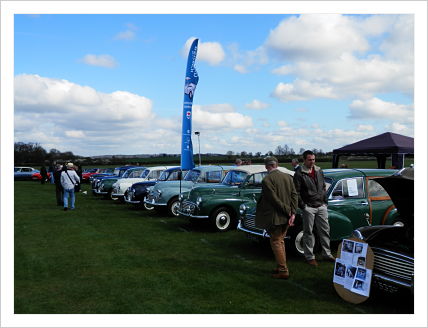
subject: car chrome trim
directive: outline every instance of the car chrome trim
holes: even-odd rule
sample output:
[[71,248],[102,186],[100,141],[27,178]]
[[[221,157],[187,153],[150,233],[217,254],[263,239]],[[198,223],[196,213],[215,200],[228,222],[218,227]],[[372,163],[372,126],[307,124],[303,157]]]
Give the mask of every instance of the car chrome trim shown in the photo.
[[200,216],[192,215],[188,213],[183,212],[179,210],[176,211],[181,215],[188,217],[202,219],[207,219],[210,217],[208,216]]

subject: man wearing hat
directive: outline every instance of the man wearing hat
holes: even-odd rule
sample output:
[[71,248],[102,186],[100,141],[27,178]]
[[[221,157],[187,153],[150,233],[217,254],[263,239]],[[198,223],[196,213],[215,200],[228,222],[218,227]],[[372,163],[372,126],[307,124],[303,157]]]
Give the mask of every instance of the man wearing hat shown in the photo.
[[61,184],[63,188],[64,198],[64,211],[68,210],[68,199],[70,196],[70,209],[74,211],[75,205],[75,197],[74,188],[76,184],[80,182],[79,176],[77,174],[74,169],[74,167],[73,163],[67,163],[66,166],[67,169],[62,172],[61,175]]
[[270,244],[277,263],[277,266],[272,275],[272,278],[281,279],[288,279],[289,275],[289,271],[286,262],[286,254],[284,240],[288,226],[293,226],[298,203],[298,196],[291,176],[278,170],[278,160],[272,156],[267,156],[264,161],[268,174],[262,181],[262,193],[257,203],[255,223],[256,227],[267,230],[270,236]]

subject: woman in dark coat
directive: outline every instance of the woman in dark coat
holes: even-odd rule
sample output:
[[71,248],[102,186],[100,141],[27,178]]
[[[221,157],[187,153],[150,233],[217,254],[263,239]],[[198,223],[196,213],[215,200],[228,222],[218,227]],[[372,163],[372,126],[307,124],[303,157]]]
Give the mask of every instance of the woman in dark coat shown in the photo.
[[42,166],[40,170],[41,178],[41,184],[46,184],[44,183],[48,180],[48,176],[47,171],[45,166]]

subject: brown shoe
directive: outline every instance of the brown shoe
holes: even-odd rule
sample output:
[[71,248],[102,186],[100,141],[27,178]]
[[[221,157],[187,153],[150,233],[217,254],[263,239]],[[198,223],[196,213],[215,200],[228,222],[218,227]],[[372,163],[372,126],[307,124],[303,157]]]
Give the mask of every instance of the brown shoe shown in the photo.
[[289,277],[289,273],[288,269],[285,271],[278,271],[278,273],[273,273],[271,276],[272,278],[277,279],[288,279]]
[[310,265],[315,266],[315,267],[319,265],[318,264],[316,260],[314,259],[310,259],[312,260],[307,260],[306,263]]

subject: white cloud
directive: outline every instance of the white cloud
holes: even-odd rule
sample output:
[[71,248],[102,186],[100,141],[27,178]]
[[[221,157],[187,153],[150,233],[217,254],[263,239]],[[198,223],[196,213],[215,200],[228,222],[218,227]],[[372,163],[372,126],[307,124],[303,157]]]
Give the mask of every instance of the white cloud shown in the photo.
[[355,100],[350,104],[349,108],[351,113],[350,117],[354,119],[383,119],[396,121],[408,123],[413,123],[414,119],[413,117],[414,115],[413,106],[407,105],[402,105],[390,102],[384,101],[378,98],[372,98],[364,100]]
[[199,127],[203,127],[204,130],[233,129],[243,129],[248,128],[253,126],[252,118],[236,112],[213,112],[205,109],[205,107],[197,105],[193,107],[193,121],[195,128],[200,130]]
[[86,136],[84,132],[85,131],[77,130],[68,130],[64,132],[67,137],[76,138],[85,138]]
[[267,49],[273,51],[282,58],[293,59],[319,60],[336,58],[345,53],[362,52],[367,50],[369,45],[365,38],[354,28],[352,19],[346,16],[335,14],[307,14],[283,20],[275,29],[271,31],[265,45]]
[[238,64],[237,64],[232,68],[236,71],[242,74],[248,73],[248,71],[246,67],[242,65]]
[[246,108],[256,110],[261,110],[266,109],[270,107],[270,104],[266,103],[263,102],[256,99],[255,99],[249,103],[245,105]]
[[138,29],[134,24],[128,23],[130,24],[125,24],[127,25],[127,29],[116,34],[114,38],[116,40],[123,40],[130,41],[135,39],[136,37],[136,32]]
[[410,125],[403,124],[396,122],[392,122],[385,127],[386,131],[388,131],[404,135],[409,136],[413,136],[414,132],[414,130],[413,126],[408,126]]
[[[283,20],[269,35],[262,48],[266,53],[273,53],[282,65],[272,70],[272,74],[294,76],[295,80],[291,82],[283,82],[279,84],[273,94],[283,101],[298,100],[307,100],[315,98],[322,98],[373,97],[377,93],[387,93],[398,92],[409,96],[413,95],[414,81],[414,64],[413,55],[414,39],[413,34],[414,20],[413,15],[385,15],[359,16],[347,16],[335,14],[309,14]],[[319,92],[307,92],[303,93],[298,91],[298,81],[306,81],[312,85],[316,85]]]
[[290,65],[285,65],[281,66],[272,70],[272,73],[278,75],[285,75],[292,74],[294,72],[294,68]]
[[136,36],[136,34],[135,32],[130,30],[126,30],[126,31],[119,32],[114,38],[114,39],[119,40],[134,40]]
[[129,134],[129,127],[136,127],[135,131],[140,131],[143,127],[153,126],[154,114],[152,110],[152,101],[145,97],[123,91],[117,91],[108,94],[100,92],[88,86],[83,86],[64,80],[23,74],[16,76],[14,84],[15,90],[15,136],[18,141],[26,140],[49,144],[58,149],[63,149],[70,144],[70,148],[64,149],[88,149],[90,145],[107,145],[107,147],[115,147],[119,144],[127,144],[128,140],[139,133]]
[[313,98],[328,98],[333,99],[337,96],[333,93],[333,89],[331,86],[324,84],[302,80],[296,80],[292,83],[279,83],[276,87],[272,94],[272,96],[284,102],[288,101],[307,100]]
[[82,60],[85,64],[93,66],[97,66],[111,68],[112,68],[118,65],[117,64],[115,60],[112,56],[105,54],[101,55],[88,54],[84,56]]
[[[225,57],[225,53],[221,44],[217,42],[203,42],[199,39],[198,45],[197,60],[204,61],[213,66],[219,65],[223,61]],[[193,37],[187,40],[182,50],[182,55],[187,57],[191,45],[195,38]]]
[[374,127],[371,125],[365,125],[361,124],[356,127],[357,132],[358,131],[374,131]]

